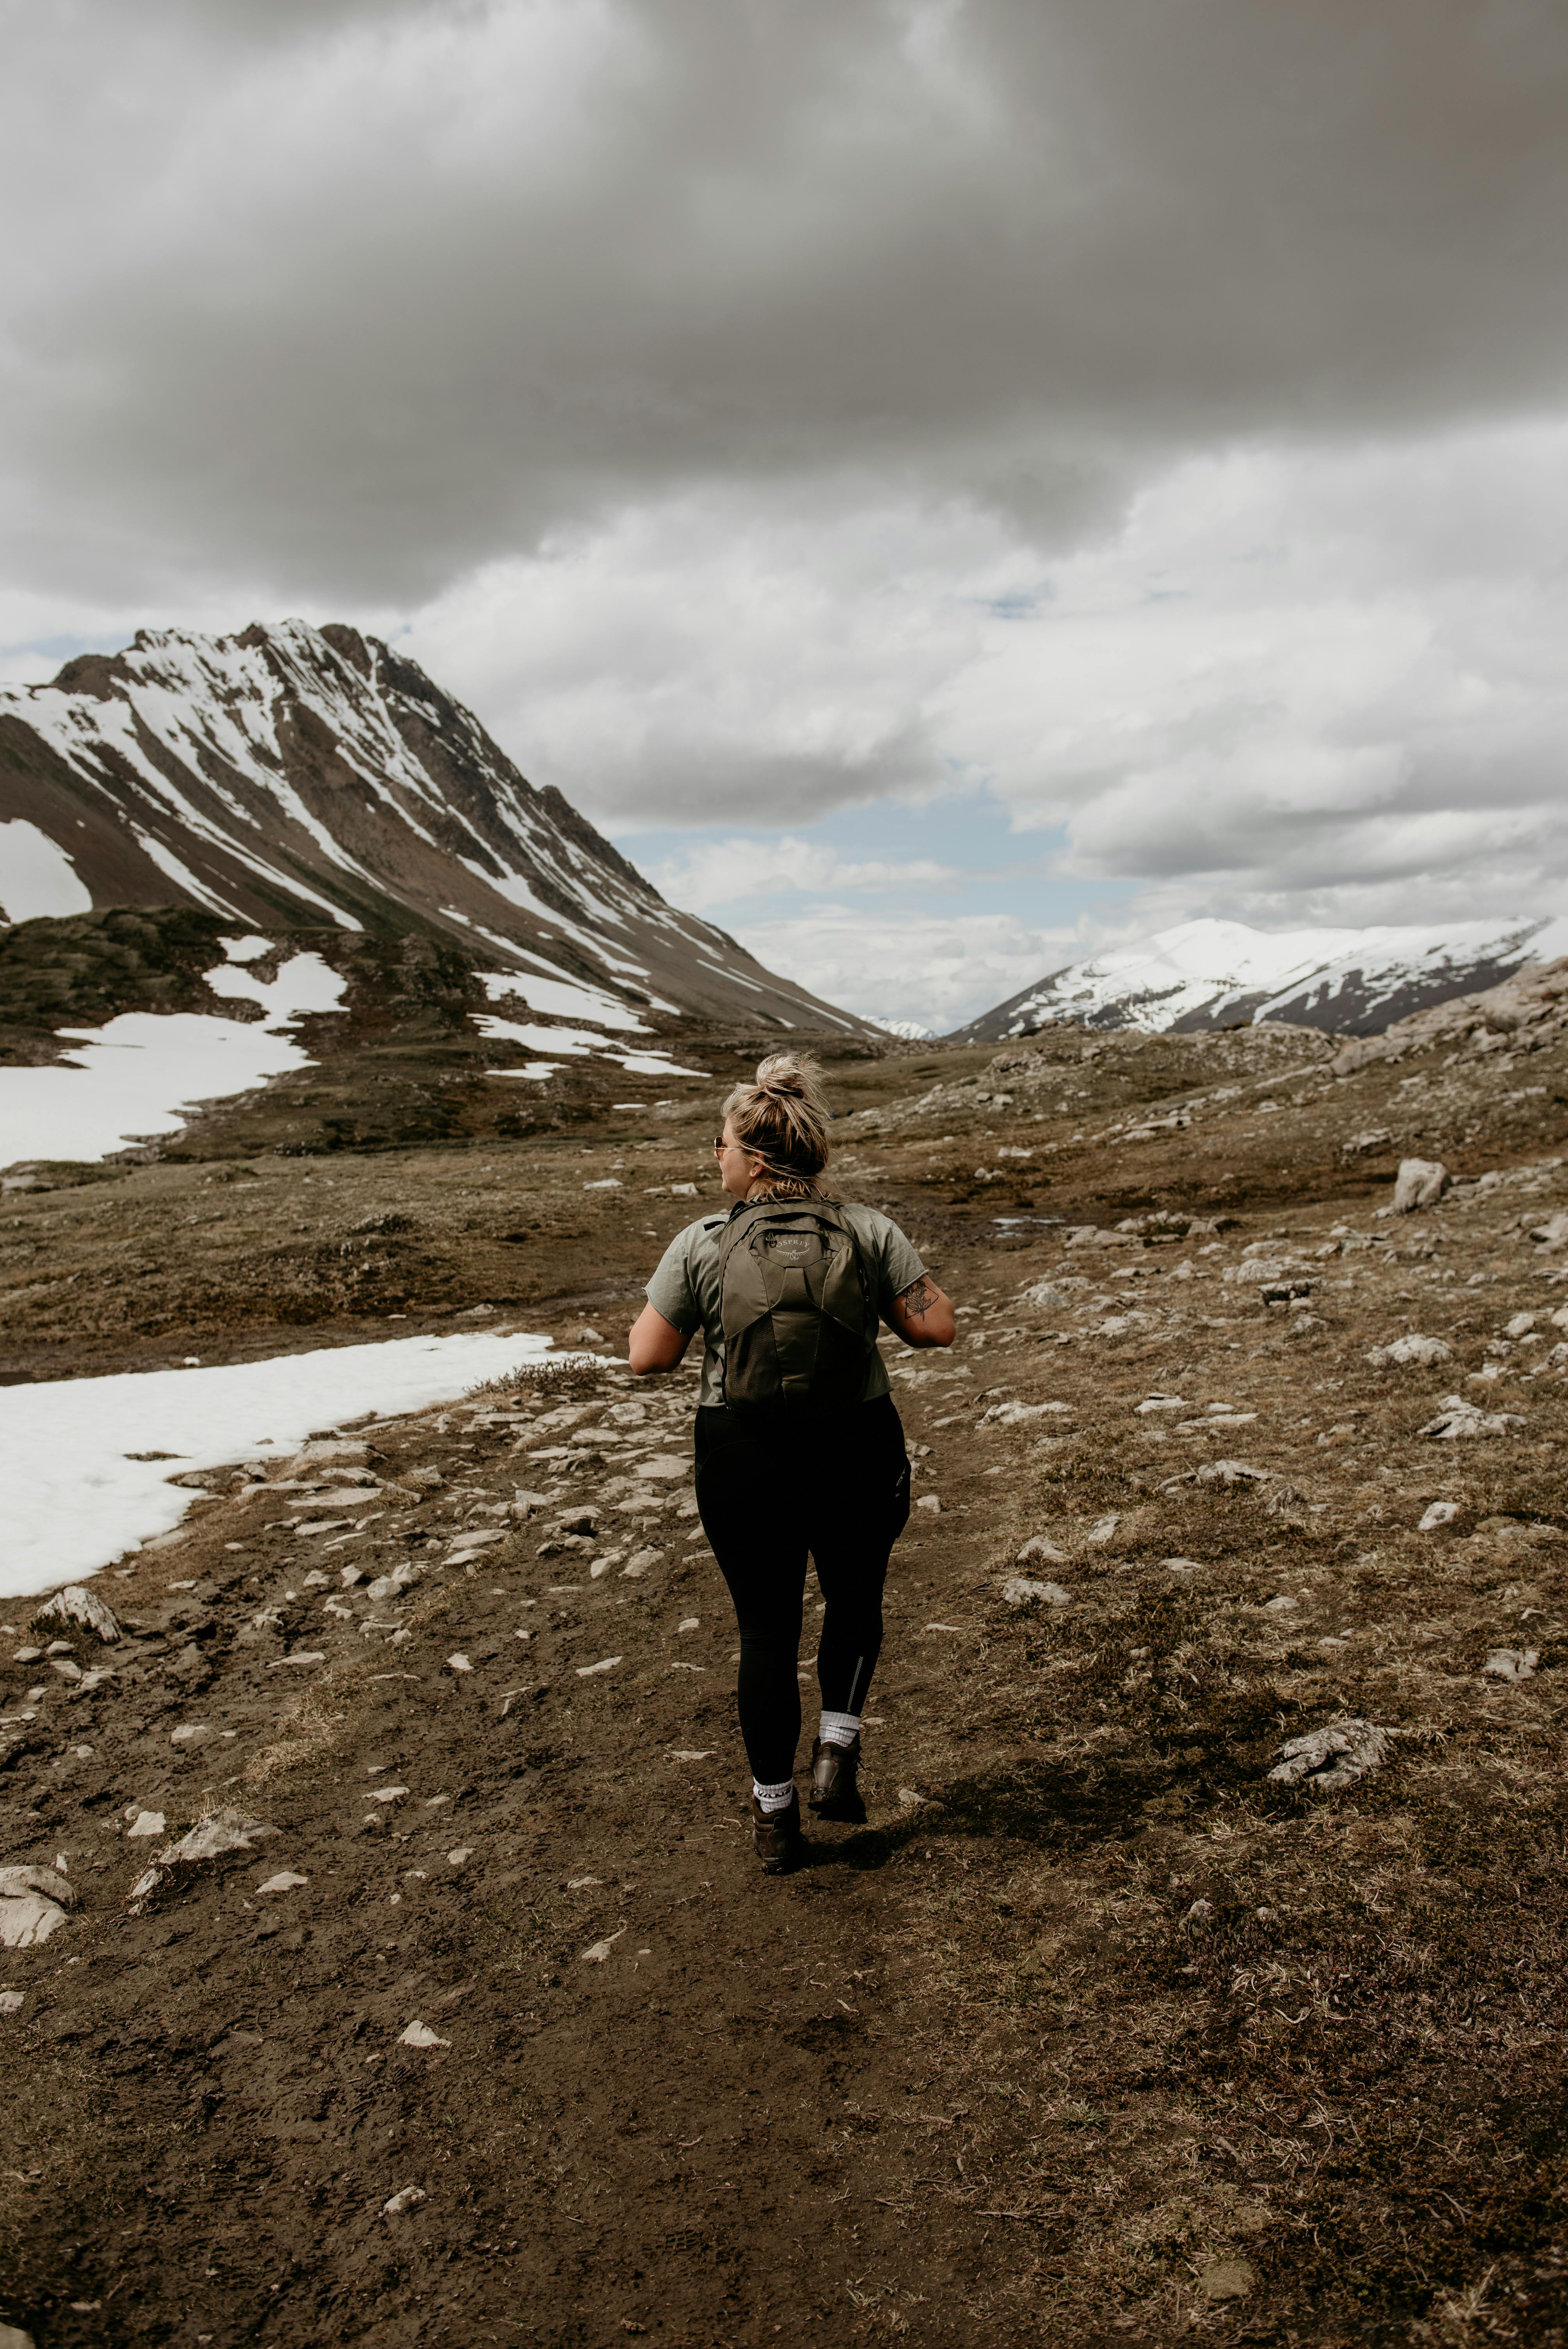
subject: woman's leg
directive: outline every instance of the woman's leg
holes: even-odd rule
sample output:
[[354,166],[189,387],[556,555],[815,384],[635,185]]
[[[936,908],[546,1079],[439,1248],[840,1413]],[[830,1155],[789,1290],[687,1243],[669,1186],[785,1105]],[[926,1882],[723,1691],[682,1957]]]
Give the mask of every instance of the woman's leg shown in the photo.
[[754,1780],[762,1785],[782,1784],[793,1775],[801,1724],[798,1667],[808,1543],[801,1512],[784,1491],[776,1451],[737,1431],[727,1413],[706,1409],[698,1413],[696,1495],[702,1525],[732,1597],[740,1637],[738,1700],[741,1731]]
[[910,1514],[909,1468],[901,1424],[890,1397],[864,1406],[835,1449],[827,1478],[810,1510],[810,1547],[826,1605],[818,1654],[818,1674],[823,1712],[856,1719],[862,1710],[882,1643],[882,1591],[891,1551]]

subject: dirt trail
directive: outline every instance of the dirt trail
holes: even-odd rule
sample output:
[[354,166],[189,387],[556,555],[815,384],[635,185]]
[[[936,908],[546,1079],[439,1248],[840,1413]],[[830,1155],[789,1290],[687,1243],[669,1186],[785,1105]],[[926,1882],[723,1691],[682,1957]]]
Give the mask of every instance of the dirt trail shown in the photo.
[[[872,1697],[868,1826],[815,1829],[810,1866],[782,1883],[759,1877],[747,1849],[729,1618],[689,1500],[690,1376],[652,1389],[610,1371],[562,1388],[520,1381],[450,1411],[359,1430],[244,1496],[220,1475],[186,1535],[95,1585],[130,1625],[124,1644],[9,1661],[49,1642],[13,1602],[5,1646],[0,1863],[65,1867],[77,1906],[44,1946],[0,1954],[8,2154],[0,2185],[0,2313],[39,2343],[610,2342],[934,2341],[1549,2342],[1568,2337],[1561,1995],[1564,1608],[1563,1250],[1532,1237],[1568,1199],[1562,1166],[1532,1160],[1393,1227],[1355,1200],[1251,1211],[1222,1232],[1008,1227],[933,1204],[913,1154],[874,1176],[967,1309],[952,1356],[893,1361],[922,1506],[894,1558],[885,1660]],[[1284,1741],[1345,1718],[1390,1731],[1380,1767],[1328,1795],[1272,1779]],[[133,1899],[148,1864],[205,1814],[230,1809],[269,1831]],[[1429,1434],[1453,1394],[1499,1427]],[[1448,1353],[1372,1363],[1370,1351],[1415,1334]],[[1062,1589],[1066,1605],[1004,1589],[1016,1574]]]

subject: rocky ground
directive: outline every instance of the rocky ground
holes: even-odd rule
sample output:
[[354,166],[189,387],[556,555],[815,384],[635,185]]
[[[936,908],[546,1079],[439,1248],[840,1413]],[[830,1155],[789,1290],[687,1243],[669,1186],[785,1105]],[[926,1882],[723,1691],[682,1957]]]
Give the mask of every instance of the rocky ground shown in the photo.
[[[0,1640],[0,1863],[38,1939],[0,1953],[8,2148],[0,2184],[0,2316],[45,2344],[179,2342],[809,2341],[1542,2344],[1568,2337],[1561,2004],[1568,1185],[1563,1046],[1546,1020],[1494,1030],[1482,1015],[1335,1073],[1336,1040],[1297,1030],[1143,1040],[1060,1031],[1013,1047],[841,1067],[841,1187],[897,1213],[961,1308],[959,1345],[927,1358],[886,1346],[915,1462],[915,1514],[893,1562],[887,1649],[871,1703],[867,1825],[818,1827],[799,1874],[765,1880],[748,1857],[727,1604],[689,1497],[691,1374],[640,1384],[614,1365],[511,1381],[444,1412],[335,1432],[285,1469],[208,1476],[185,1529],[93,1585],[124,1626],[116,1641],[11,1601]],[[456,1149],[141,1164],[90,1185],[46,1170],[5,1208],[11,1375],[54,1375],[438,1327],[476,1309],[612,1353],[655,1250],[711,1189],[709,1099]],[[1457,1181],[1409,1216],[1391,1213],[1399,1160],[1443,1161]]]

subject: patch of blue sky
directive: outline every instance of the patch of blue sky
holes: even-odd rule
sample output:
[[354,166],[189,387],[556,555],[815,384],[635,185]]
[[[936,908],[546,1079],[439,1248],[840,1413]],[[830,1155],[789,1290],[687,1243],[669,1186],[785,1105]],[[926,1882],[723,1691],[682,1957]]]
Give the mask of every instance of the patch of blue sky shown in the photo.
[[15,684],[40,684],[49,682],[66,662],[85,653],[113,653],[123,649],[131,633],[121,628],[90,635],[56,634],[0,646],[0,680]]
[[[869,901],[1014,916],[1042,928],[1073,930],[1085,915],[1103,916],[1130,895],[1129,884],[1064,876],[1054,868],[1066,842],[1060,831],[1016,833],[1004,804],[984,789],[936,795],[917,804],[886,800],[833,812],[813,821],[773,828],[739,823],[693,827],[614,826],[610,834],[622,851],[679,903],[683,875],[706,900],[692,908],[728,928],[798,911],[804,900]],[[727,869],[737,885],[721,895]],[[794,854],[798,843],[815,854]]]

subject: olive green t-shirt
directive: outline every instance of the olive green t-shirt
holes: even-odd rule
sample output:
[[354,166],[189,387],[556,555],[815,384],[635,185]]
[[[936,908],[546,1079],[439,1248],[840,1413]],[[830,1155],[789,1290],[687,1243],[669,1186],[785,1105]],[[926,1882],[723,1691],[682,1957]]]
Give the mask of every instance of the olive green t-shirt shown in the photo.
[[[718,1277],[720,1238],[729,1216],[719,1212],[691,1224],[674,1238],[646,1287],[645,1295],[657,1312],[685,1336],[702,1329],[706,1346],[698,1407],[722,1406],[724,1350]],[[909,1239],[889,1217],[873,1208],[834,1202],[851,1225],[867,1269],[880,1316],[887,1320],[892,1303],[926,1270]],[[872,1351],[861,1400],[870,1402],[891,1392],[881,1353]]]

